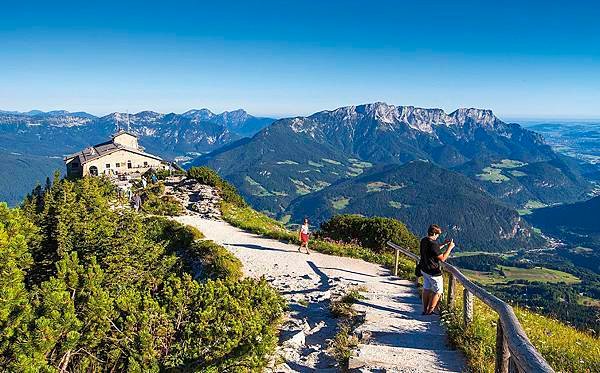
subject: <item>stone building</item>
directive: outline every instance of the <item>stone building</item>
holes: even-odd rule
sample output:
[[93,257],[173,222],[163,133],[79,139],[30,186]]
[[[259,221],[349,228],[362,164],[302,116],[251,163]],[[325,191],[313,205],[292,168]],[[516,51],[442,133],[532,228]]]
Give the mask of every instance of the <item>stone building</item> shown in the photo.
[[138,144],[138,140],[136,135],[126,131],[121,130],[112,136],[112,140],[89,147],[80,152],[68,156],[64,158],[67,169],[67,177],[81,177],[89,175],[94,176],[102,175],[115,176],[133,176],[140,175],[151,169],[157,170],[168,169],[169,165],[159,157],[145,152],[143,147]]

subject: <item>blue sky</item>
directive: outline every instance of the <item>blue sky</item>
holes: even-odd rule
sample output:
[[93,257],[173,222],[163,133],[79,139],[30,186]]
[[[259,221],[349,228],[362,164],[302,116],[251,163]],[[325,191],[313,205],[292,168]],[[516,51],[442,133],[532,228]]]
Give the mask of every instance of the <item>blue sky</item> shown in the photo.
[[351,1],[175,1],[50,1],[4,2],[0,12],[0,110],[63,109],[104,114],[115,111],[135,112],[146,109],[164,112],[177,112],[204,107],[217,111],[243,108],[254,114],[280,116],[303,114],[340,106],[379,101],[395,104],[442,108],[449,111],[462,106],[489,108],[503,118],[600,118],[600,6],[591,1]]

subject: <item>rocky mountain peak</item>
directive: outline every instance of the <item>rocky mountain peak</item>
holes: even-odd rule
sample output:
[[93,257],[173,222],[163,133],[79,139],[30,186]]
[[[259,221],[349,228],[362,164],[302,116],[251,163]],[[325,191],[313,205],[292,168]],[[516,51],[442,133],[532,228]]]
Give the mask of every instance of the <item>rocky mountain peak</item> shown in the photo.
[[459,108],[450,114],[450,117],[454,118],[458,124],[463,125],[468,122],[476,123],[483,126],[494,127],[500,120],[493,114],[492,110],[487,109],[467,108]]
[[242,122],[248,119],[250,116],[245,110],[241,109],[236,109],[238,110],[230,111],[226,111],[216,116],[218,116],[220,121],[230,123],[234,125]]
[[215,114],[208,109],[204,108],[200,109],[194,109],[187,111],[182,114],[182,116],[190,118],[196,118],[202,120],[207,120],[212,118],[217,114]]

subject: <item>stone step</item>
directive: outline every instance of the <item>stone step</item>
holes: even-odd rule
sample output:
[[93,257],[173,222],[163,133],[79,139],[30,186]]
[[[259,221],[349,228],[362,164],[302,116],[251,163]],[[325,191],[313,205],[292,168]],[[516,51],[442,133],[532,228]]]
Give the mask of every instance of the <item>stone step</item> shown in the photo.
[[418,348],[400,347],[395,347],[376,345],[360,345],[350,358],[348,369],[356,371],[376,371],[376,369],[383,369],[387,372],[461,372],[465,364],[463,358],[459,352],[452,350],[438,350]]

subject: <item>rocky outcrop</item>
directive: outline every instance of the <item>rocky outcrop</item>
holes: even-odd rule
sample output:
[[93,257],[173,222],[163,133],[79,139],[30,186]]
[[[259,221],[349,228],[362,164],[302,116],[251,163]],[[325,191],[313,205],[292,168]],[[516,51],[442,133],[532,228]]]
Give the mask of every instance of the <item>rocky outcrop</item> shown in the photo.
[[220,206],[221,198],[217,190],[213,187],[199,183],[195,180],[182,176],[170,177],[165,180],[165,193],[177,199],[185,208],[188,215],[197,215],[206,219],[217,220],[221,220],[221,213]]

